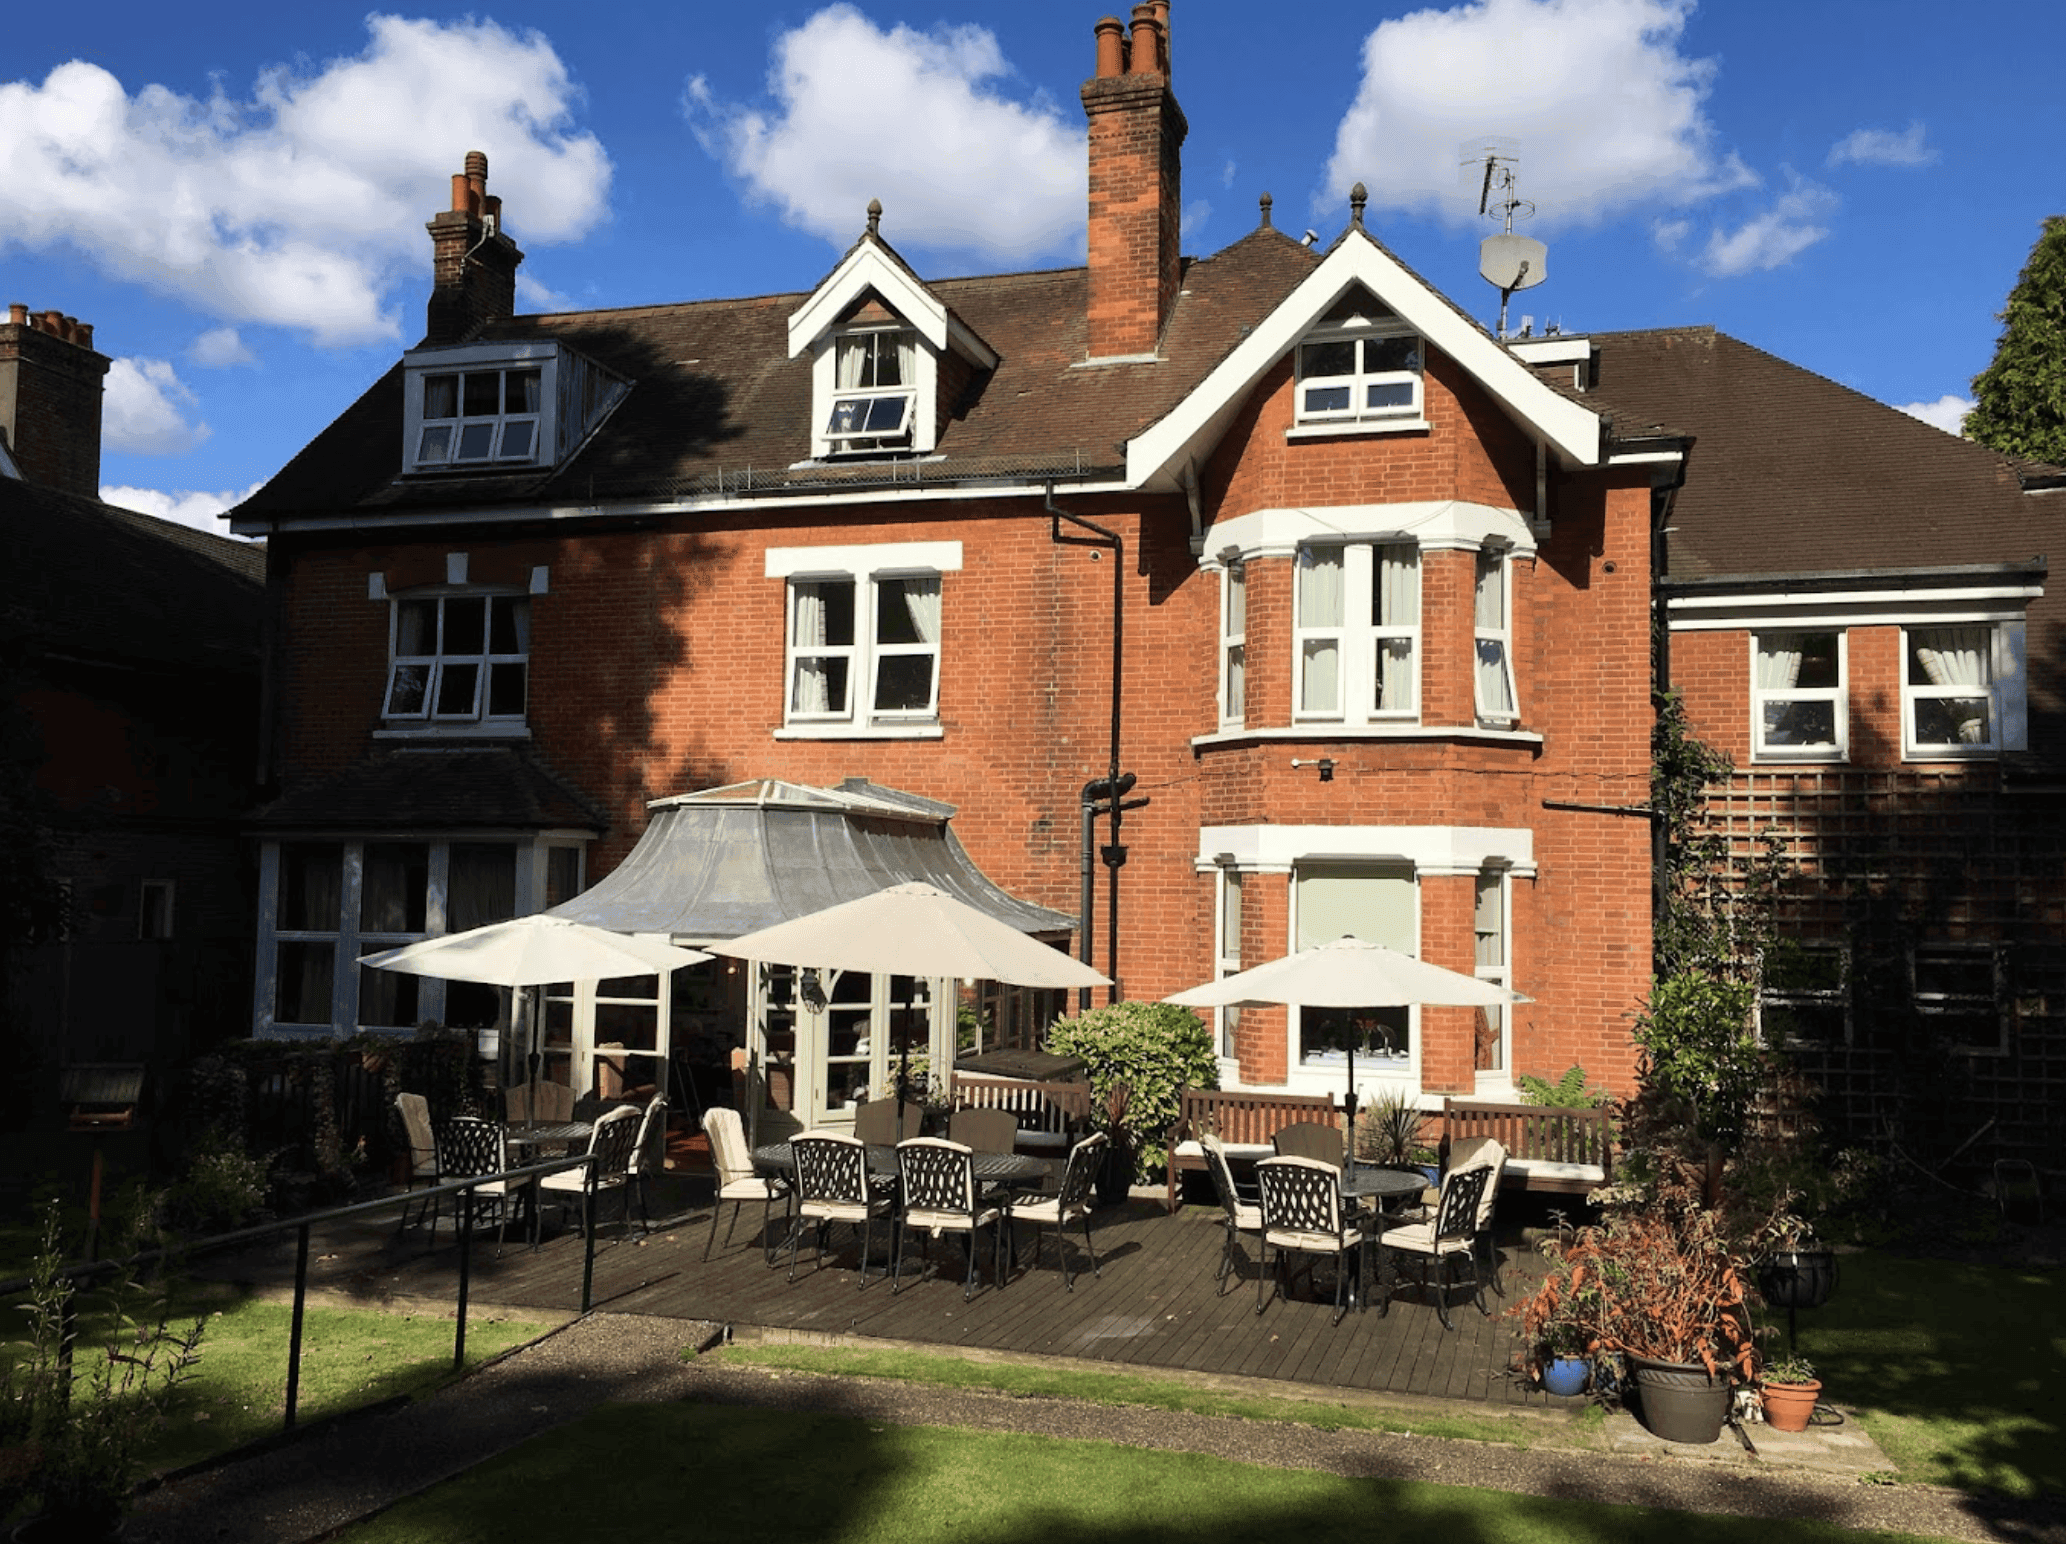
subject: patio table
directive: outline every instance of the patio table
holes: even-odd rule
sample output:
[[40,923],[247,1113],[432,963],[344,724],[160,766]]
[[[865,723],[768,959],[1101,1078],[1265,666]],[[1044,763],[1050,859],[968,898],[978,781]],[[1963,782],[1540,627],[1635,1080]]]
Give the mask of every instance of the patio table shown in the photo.
[[536,1122],[511,1124],[505,1127],[505,1140],[513,1146],[528,1147],[542,1147],[557,1144],[567,1146],[577,1142],[586,1142],[593,1133],[593,1123],[584,1121]]
[[[1034,1155],[978,1152],[972,1154],[973,1174],[979,1184],[1022,1188],[1044,1181],[1052,1173],[1049,1161]],[[756,1147],[751,1155],[756,1171],[764,1175],[786,1176],[794,1173],[794,1159],[790,1142],[779,1142]],[[895,1144],[868,1144],[865,1154],[870,1178],[880,1180],[895,1180],[898,1170]]]
[[1373,1164],[1357,1162],[1344,1166],[1341,1183],[1344,1202],[1371,1200],[1376,1205],[1357,1208],[1365,1234],[1358,1275],[1359,1313],[1367,1303],[1370,1293],[1371,1256],[1375,1253],[1379,1286],[1385,1293],[1388,1307],[1394,1273],[1389,1253],[1382,1245],[1384,1203],[1420,1193],[1426,1186],[1426,1177],[1417,1171],[1410,1173]]

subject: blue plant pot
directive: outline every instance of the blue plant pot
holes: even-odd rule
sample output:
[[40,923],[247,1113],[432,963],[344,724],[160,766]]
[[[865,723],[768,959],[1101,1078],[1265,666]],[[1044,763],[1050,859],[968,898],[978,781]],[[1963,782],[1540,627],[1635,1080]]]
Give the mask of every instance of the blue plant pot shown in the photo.
[[1588,1365],[1586,1358],[1558,1356],[1544,1366],[1541,1373],[1543,1385],[1549,1393],[1561,1396],[1574,1396],[1583,1392],[1587,1381]]
[[1417,1165],[1419,1172],[1426,1178],[1427,1184],[1431,1187],[1439,1186],[1441,1177],[1439,1168],[1433,1165]]

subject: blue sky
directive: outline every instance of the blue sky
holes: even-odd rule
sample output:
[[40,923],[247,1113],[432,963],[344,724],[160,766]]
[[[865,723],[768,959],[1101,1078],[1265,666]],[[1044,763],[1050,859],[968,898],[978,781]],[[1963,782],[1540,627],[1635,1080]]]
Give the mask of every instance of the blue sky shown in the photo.
[[[0,300],[79,316],[118,364],[111,375],[102,481],[110,499],[198,523],[269,476],[420,335],[429,271],[428,220],[469,148],[486,150],[511,234],[526,251],[522,307],[610,306],[810,288],[860,230],[869,197],[884,201],[883,233],[928,276],[1047,267],[1081,260],[1084,123],[1075,93],[1091,69],[1096,3],[939,9],[898,0],[787,6],[494,4],[469,9],[113,3],[13,10],[0,75]],[[1520,230],[1549,242],[1549,280],[1512,307],[1571,332],[1707,322],[1877,398],[1947,423],[1993,349],[2001,306],[2045,216],[2066,208],[2053,162],[2066,117],[2046,72],[2066,51],[2066,7],[2029,0],[1973,0],[1954,8],[1889,0],[1497,0],[1416,11],[1400,5],[1173,0],[1172,70],[1191,131],[1184,152],[1185,251],[1209,254],[1248,231],[1268,190],[1279,227],[1336,234],[1352,181],[1370,186],[1369,223],[1407,263],[1489,323],[1498,297],[1475,273],[1482,222],[1461,150],[1496,138],[1518,154],[1519,192],[1538,208]]]

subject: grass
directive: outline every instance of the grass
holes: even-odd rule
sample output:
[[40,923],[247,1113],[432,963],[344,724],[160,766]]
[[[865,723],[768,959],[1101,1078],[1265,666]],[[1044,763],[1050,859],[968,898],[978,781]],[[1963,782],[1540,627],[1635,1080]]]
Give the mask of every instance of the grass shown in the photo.
[[[226,1288],[182,1287],[173,1302],[173,1328],[206,1315],[198,1366],[175,1393],[167,1418],[145,1446],[148,1467],[161,1472],[191,1465],[276,1434],[283,1430],[290,1307],[241,1296]],[[297,1419],[303,1424],[398,1397],[419,1397],[452,1381],[453,1320],[444,1318],[391,1314],[373,1310],[309,1308],[305,1313]],[[469,1315],[466,1358],[470,1367],[543,1333],[545,1325]],[[107,1314],[82,1312],[79,1359],[83,1367],[94,1346],[107,1344]],[[26,1342],[18,1336],[0,1339],[0,1357],[18,1355]]]
[[816,1544],[1075,1544],[1092,1540],[1166,1544],[1239,1538],[1246,1544],[1362,1544],[1377,1532],[1392,1544],[1563,1544],[1644,1544],[1668,1532],[1676,1544],[1828,1544],[1863,1538],[1912,1539],[1915,1535],[1867,1535],[1823,1524],[1695,1515],[1411,1482],[1361,1479],[1076,1440],[881,1424],[839,1416],[686,1405],[604,1407],[341,1535],[352,1544],[518,1544],[590,1536],[603,1514],[634,1527],[645,1543],[811,1539]]
[[1825,1307],[1798,1314],[1800,1348],[1824,1380],[1824,1399],[1858,1411],[1858,1421],[1895,1463],[1900,1479],[2022,1498],[2066,1492],[2066,1320],[2055,1273],[1867,1253],[1841,1256],[1839,1283]]
[[[1550,1429],[1540,1414],[1527,1417],[1478,1414],[1459,1404],[1453,1413],[1433,1415],[1366,1404],[1231,1394],[1198,1388],[1168,1377],[971,1360],[950,1355],[917,1352],[781,1345],[734,1346],[714,1354],[741,1364],[847,1376],[868,1376],[957,1388],[990,1390],[1020,1397],[1045,1397],[1303,1425],[1322,1430],[1364,1430],[1529,1446]],[[1582,1414],[1568,1417],[1575,1431],[1598,1426]]]

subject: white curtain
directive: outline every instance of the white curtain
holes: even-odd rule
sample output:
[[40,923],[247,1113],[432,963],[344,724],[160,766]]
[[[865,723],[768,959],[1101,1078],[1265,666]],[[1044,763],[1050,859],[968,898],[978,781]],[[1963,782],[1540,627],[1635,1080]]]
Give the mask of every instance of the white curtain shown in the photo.
[[[1378,548],[1377,621],[1381,628],[1404,628],[1418,625],[1420,578],[1417,548],[1409,545],[1390,545]],[[1410,638],[1393,637],[1380,641],[1376,706],[1380,709],[1407,710],[1413,708],[1413,645]]]
[[837,345],[836,385],[841,390],[859,388],[863,382],[863,373],[869,357],[869,340],[865,337],[840,339]]
[[1481,710],[1487,717],[1512,717],[1515,708],[1506,644],[1505,563],[1499,554],[1481,553],[1478,560],[1474,610],[1476,625],[1480,632],[1496,632],[1500,637],[1479,637],[1476,648],[1478,696]]
[[1756,662],[1757,687],[1761,690],[1788,690],[1796,685],[1801,671],[1803,654],[1797,634],[1760,635]]
[[[823,658],[803,654],[805,649],[823,646],[826,642],[825,605],[820,587],[816,583],[800,582],[793,586],[793,614],[794,648],[796,652],[792,710],[801,713],[822,713],[830,710],[827,676]],[[846,359],[843,351],[841,363],[844,370]]]
[[[1341,628],[1344,618],[1344,551],[1340,546],[1309,547],[1300,548],[1297,588],[1298,626],[1303,630]],[[1340,708],[1340,641],[1338,636],[1331,638],[1307,638],[1301,646],[1300,707],[1307,712],[1334,712]]]
[[1932,685],[1982,687],[1989,685],[1991,629],[1984,627],[1952,627],[1916,631],[1911,634],[1918,662]]
[[929,644],[937,644],[939,637],[941,606],[940,586],[937,580],[911,579],[902,582],[912,624],[919,641]]
[[1223,646],[1225,669],[1225,692],[1221,717],[1228,722],[1241,722],[1245,713],[1245,567],[1236,563],[1227,570],[1224,589]]

